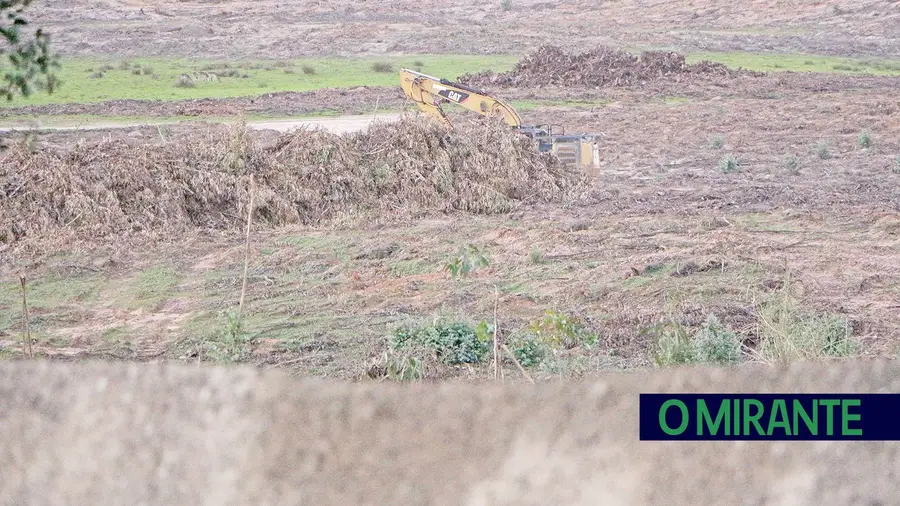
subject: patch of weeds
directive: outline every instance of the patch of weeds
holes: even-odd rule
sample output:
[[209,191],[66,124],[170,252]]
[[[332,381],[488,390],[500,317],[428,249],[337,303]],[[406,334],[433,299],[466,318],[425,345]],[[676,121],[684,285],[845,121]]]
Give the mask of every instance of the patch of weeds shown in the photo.
[[160,266],[147,269],[139,273],[135,282],[135,287],[134,296],[138,301],[149,302],[155,302],[165,297],[169,292],[178,282],[178,277],[175,272],[171,268],[164,266]]
[[510,343],[510,349],[513,353],[518,361],[523,367],[528,368],[534,367],[540,365],[544,361],[548,354],[548,346],[533,336],[529,335],[517,336],[512,339]]
[[509,11],[513,8],[513,4],[512,0],[501,0],[500,5],[502,11]]
[[801,161],[797,156],[793,155],[789,155],[785,160],[785,167],[788,173],[792,175],[796,175],[799,174],[801,166]]
[[89,75],[89,78],[94,79],[100,79],[104,77],[104,73],[102,72],[94,72]]
[[145,75],[155,75],[154,69],[152,67],[148,66],[143,66],[142,69],[142,74]]
[[127,71],[131,68],[131,66],[130,62],[126,61],[121,61],[118,66],[119,70]]
[[487,267],[490,265],[490,260],[486,252],[474,245],[470,244],[464,247],[460,247],[456,255],[446,263],[444,269],[449,272],[452,278],[465,277],[480,268]]
[[709,315],[701,327],[693,335],[685,325],[672,321],[668,321],[655,325],[644,331],[655,337],[653,353],[653,359],[658,366],[672,366],[701,363],[718,364],[726,365],[740,362],[742,358],[741,350],[742,340],[734,331],[722,324],[715,315]]
[[413,62],[413,66],[418,69],[422,69],[423,68],[425,64],[421,61],[418,60]]
[[900,156],[896,156],[898,157],[895,157],[894,162],[892,168],[892,172],[896,174],[900,174]]
[[425,274],[431,271],[432,265],[422,260],[405,260],[394,262],[389,265],[389,271],[392,276],[397,277],[402,277]]
[[390,63],[384,62],[376,62],[371,65],[372,71],[379,73],[388,73],[393,72],[393,67]]
[[867,149],[871,147],[873,143],[871,135],[867,130],[863,130],[858,137],[858,142],[861,148]]
[[740,160],[734,156],[729,154],[722,157],[718,164],[718,168],[721,172],[726,173],[731,173],[736,171],[740,168],[741,164]]
[[196,86],[195,82],[188,76],[180,76],[175,82],[174,86],[178,88],[195,88]]
[[424,347],[434,352],[437,359],[444,363],[452,365],[467,363],[478,363],[490,353],[490,339],[486,340],[484,335],[479,335],[475,327],[463,322],[447,322],[439,320],[430,325],[420,326],[405,326],[395,329],[390,338],[390,348],[398,351],[411,347]]
[[101,72],[105,72],[114,70],[115,69],[112,65],[106,64],[102,65],[104,66],[99,67],[99,71]]
[[691,343],[690,335],[686,327],[676,322],[662,322],[643,330],[642,333],[648,334],[655,337],[654,347],[652,353],[654,361],[658,366],[674,366],[694,363],[696,359]]
[[722,136],[718,135],[717,135],[713,137],[712,138],[710,142],[710,146],[714,149],[718,150],[724,147],[724,140]]
[[817,144],[816,149],[816,154],[819,158],[823,160],[829,159],[833,156],[830,151],[828,141],[822,141]]
[[580,319],[574,316],[552,310],[545,310],[544,316],[531,322],[527,328],[527,332],[537,340],[555,348],[571,349],[580,346],[592,346],[597,343],[598,336],[588,330]]
[[692,344],[697,361],[705,363],[727,364],[740,362],[742,357],[741,350],[742,340],[732,329],[722,324],[715,315],[709,315],[699,330],[694,334]]
[[304,75],[312,75],[316,74],[316,71],[314,67],[308,64],[305,64],[300,67]]
[[139,68],[133,68],[132,70],[132,74],[135,75],[141,75],[141,69]]
[[188,334],[179,347],[182,348],[186,357],[196,357],[221,362],[239,362],[249,357],[251,340],[235,310],[220,312],[214,319],[208,317],[200,318],[192,322],[185,331]]
[[532,248],[529,253],[529,259],[530,263],[537,265],[544,264],[546,260],[541,251],[536,248]]
[[780,363],[806,359],[847,357],[856,355],[860,352],[857,342],[851,338],[852,329],[846,318],[835,315],[817,313],[804,309],[791,291],[791,284],[789,279],[776,296],[764,304],[758,310],[759,342],[755,353],[766,362]]
[[412,355],[400,354],[386,350],[368,369],[366,374],[369,378],[377,380],[387,380],[399,382],[418,382],[426,378],[424,363],[418,358]]

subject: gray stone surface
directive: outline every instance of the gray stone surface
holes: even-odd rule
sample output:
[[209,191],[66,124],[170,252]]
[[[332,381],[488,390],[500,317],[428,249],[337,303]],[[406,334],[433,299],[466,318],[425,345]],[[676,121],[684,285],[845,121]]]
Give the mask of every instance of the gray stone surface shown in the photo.
[[747,442],[655,443],[638,441],[638,393],[649,392],[900,392],[900,363],[865,361],[827,364],[800,364],[783,369],[748,367],[732,370],[676,369],[651,373],[614,374],[583,383],[434,384],[430,385],[342,384],[292,378],[251,369],[121,364],[4,363],[0,371],[0,504],[216,504],[461,504],[482,505],[505,504],[896,504],[900,497],[900,444],[837,442]]

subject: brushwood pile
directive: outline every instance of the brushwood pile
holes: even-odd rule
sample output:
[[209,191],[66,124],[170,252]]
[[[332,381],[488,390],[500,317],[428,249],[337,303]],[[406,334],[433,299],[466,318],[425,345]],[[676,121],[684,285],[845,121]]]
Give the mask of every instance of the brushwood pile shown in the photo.
[[614,87],[637,86],[663,78],[678,80],[699,76],[733,77],[739,75],[762,75],[761,73],[744,70],[733,70],[720,63],[705,61],[692,64],[687,63],[684,55],[676,52],[650,51],[638,55],[608,47],[599,47],[583,53],[569,53],[561,48],[550,45],[543,45],[519,61],[511,71],[499,73],[486,71],[459,76],[458,82],[473,86],[497,86],[520,87],[557,86]]
[[186,229],[241,229],[247,215],[251,173],[255,178],[254,221],[269,224],[317,224],[327,220],[372,212],[394,215],[445,212],[498,213],[508,211],[521,202],[547,202],[561,199],[580,188],[585,180],[538,150],[529,139],[496,122],[478,122],[452,129],[427,117],[412,116],[393,123],[375,123],[363,132],[339,135],[319,129],[302,129],[265,140],[258,133],[241,126],[191,136],[177,141],[131,144],[121,139],[79,144],[69,147],[12,147],[0,157],[0,246],[13,244],[27,238],[72,235],[91,237],[168,233]]

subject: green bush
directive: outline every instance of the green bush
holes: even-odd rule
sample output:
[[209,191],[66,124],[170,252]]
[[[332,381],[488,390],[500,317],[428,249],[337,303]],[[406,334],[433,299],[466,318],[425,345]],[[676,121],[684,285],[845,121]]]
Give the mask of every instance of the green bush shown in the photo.
[[579,318],[551,310],[546,310],[543,317],[534,321],[528,326],[527,331],[536,339],[552,347],[559,347],[568,349],[583,345],[590,346],[595,345],[599,336],[588,331]]
[[523,367],[528,368],[540,365],[544,360],[547,354],[547,348],[545,344],[536,339],[533,336],[517,337],[512,340],[512,351],[516,358]]
[[479,338],[479,334],[474,327],[466,323],[460,322],[439,322],[432,325],[417,327],[404,326],[394,330],[390,340],[390,345],[393,349],[398,350],[413,346],[421,346],[434,351],[438,359],[447,364],[477,363],[490,354],[490,341],[485,337]]
[[741,339],[729,328],[723,325],[716,316],[710,315],[693,337],[692,347],[694,352],[695,358],[698,362],[724,364],[735,363],[741,361]]

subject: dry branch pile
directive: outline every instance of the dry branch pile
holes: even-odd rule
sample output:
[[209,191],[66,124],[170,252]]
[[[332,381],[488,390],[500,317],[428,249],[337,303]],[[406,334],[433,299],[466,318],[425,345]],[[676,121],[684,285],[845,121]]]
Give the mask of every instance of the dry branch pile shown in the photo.
[[505,86],[538,86],[555,85],[600,86],[636,86],[661,78],[681,79],[686,76],[732,76],[743,74],[761,75],[759,73],[742,70],[731,70],[722,64],[706,61],[687,65],[684,55],[673,52],[650,51],[637,56],[625,51],[604,47],[578,54],[571,54],[556,46],[544,45],[518,62],[512,71],[501,73],[487,71],[464,75],[459,78],[460,83],[476,86],[496,85]]
[[581,187],[582,178],[565,170],[558,161],[538,152],[530,140],[500,124],[479,123],[452,131],[427,117],[411,117],[392,124],[377,123],[360,133],[339,135],[320,130],[302,130],[280,135],[270,145],[243,127],[152,145],[132,145],[117,139],[69,148],[46,148],[33,152],[24,147],[13,148],[0,159],[0,244],[53,234],[91,236],[154,234],[192,228],[239,229],[249,201],[247,180],[252,172],[257,180],[256,219],[271,224],[303,223],[311,224],[362,212],[418,213],[434,211],[505,212],[519,201],[554,201]]

